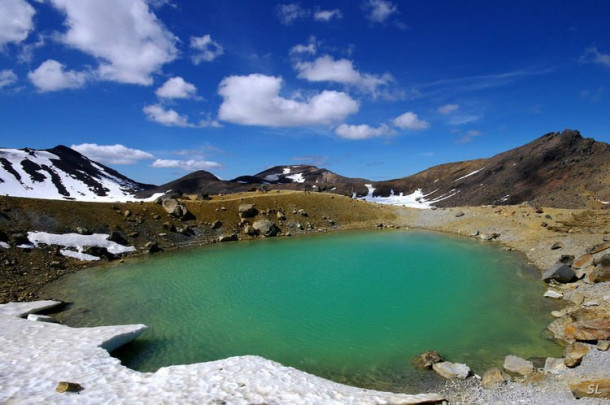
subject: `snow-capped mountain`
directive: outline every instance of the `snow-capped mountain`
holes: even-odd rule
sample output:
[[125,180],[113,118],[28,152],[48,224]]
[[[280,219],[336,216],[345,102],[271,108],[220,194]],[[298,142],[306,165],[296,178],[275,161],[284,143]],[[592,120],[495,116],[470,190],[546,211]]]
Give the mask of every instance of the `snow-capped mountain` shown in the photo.
[[65,146],[58,146],[48,150],[22,149],[0,149],[0,195],[32,198],[106,202],[135,200],[135,193],[151,188],[152,186],[138,183],[124,176],[112,169],[91,160],[79,153]]

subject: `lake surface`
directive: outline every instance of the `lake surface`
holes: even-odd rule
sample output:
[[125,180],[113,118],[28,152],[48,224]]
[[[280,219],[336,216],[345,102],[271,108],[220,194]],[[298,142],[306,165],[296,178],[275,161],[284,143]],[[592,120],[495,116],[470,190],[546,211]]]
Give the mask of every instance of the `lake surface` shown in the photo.
[[501,365],[504,355],[514,354],[524,357],[560,356],[561,348],[548,340],[544,331],[550,320],[551,303],[542,297],[544,289],[536,270],[528,266],[521,256],[481,242],[429,232],[380,231],[349,233],[293,239],[274,239],[218,245],[179,251],[105,268],[90,269],[75,273],[50,286],[53,296],[73,302],[74,306],[62,314],[64,323],[74,326],[143,323],[150,327],[135,342],[114,353],[129,367],[144,371],[153,371],[163,366],[215,360],[237,355],[256,354],[337,381],[364,387],[400,391],[416,390],[437,378],[434,373],[414,370],[410,360],[423,350],[438,350],[450,361],[466,363],[479,374],[492,366]]

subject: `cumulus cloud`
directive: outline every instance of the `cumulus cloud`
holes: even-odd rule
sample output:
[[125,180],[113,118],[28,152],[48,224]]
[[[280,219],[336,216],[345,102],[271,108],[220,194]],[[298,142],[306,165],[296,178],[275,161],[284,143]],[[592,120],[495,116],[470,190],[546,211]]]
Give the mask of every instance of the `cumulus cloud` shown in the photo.
[[149,120],[159,123],[165,126],[190,127],[195,126],[189,122],[187,117],[183,115],[178,114],[175,110],[171,109],[166,109],[159,104],[152,104],[154,105],[144,106],[143,111]]
[[315,55],[317,52],[316,37],[312,35],[309,39],[308,44],[298,44],[292,47],[289,51],[290,55],[297,55],[308,54]]
[[315,21],[327,22],[331,21],[333,19],[341,19],[343,16],[340,10],[338,9],[329,10],[325,10],[317,9],[314,14],[313,16]]
[[178,53],[175,45],[177,38],[169,32],[150,10],[146,0],[81,0],[77,1],[65,0],[50,0],[53,5],[66,14],[65,24],[69,29],[59,37],[64,44],[86,53],[96,58],[100,62],[96,74],[99,79],[141,85],[150,85],[153,81],[151,75],[159,70],[165,64],[174,60]]
[[221,164],[213,161],[199,160],[176,160],[158,159],[153,162],[151,166],[157,168],[176,168],[181,169],[186,171],[207,170],[213,169],[222,168]]
[[0,3],[0,47],[10,43],[19,43],[27,38],[34,27],[34,24],[32,19],[35,14],[35,10],[26,0],[2,0]]
[[87,80],[88,74],[84,72],[80,72],[72,70],[66,70],[64,65],[57,61],[51,59],[44,62],[35,70],[28,73],[28,77],[33,84],[37,87],[40,92],[45,92],[56,91],[64,89],[73,89],[83,87]]
[[141,150],[129,148],[121,144],[109,145],[100,145],[93,143],[84,143],[77,145],[72,145],[71,148],[88,157],[89,159],[103,163],[121,165],[128,165],[135,164],[141,160],[154,159],[153,155],[147,152]]
[[438,113],[439,113],[443,115],[449,115],[458,110],[461,107],[457,104],[447,104],[442,106],[437,109]]
[[192,98],[196,97],[197,90],[195,85],[187,82],[181,77],[172,77],[165,82],[162,86],[157,89],[155,93],[158,97],[162,98],[171,99],[185,99]]
[[335,60],[331,55],[324,55],[312,62],[308,61],[298,62],[294,65],[299,77],[312,82],[335,82],[353,86],[370,92],[375,94],[379,86],[383,86],[388,84],[394,79],[391,75],[387,73],[380,76],[372,74],[359,72],[354,67],[352,61],[345,59]]
[[0,89],[5,88],[3,87],[8,87],[16,83],[18,79],[16,74],[11,70],[7,69],[0,71]]
[[426,129],[430,126],[428,122],[423,120],[420,120],[416,114],[412,112],[405,112],[393,120],[393,124],[399,128],[403,129],[416,130],[422,130]]
[[581,58],[581,62],[588,63],[594,63],[603,65],[610,68],[610,54],[605,54],[598,51],[597,47],[591,47],[586,50],[584,55]]
[[367,18],[373,22],[382,23],[386,21],[391,15],[398,12],[397,6],[390,1],[386,0],[368,0],[363,3],[364,10],[367,14]]
[[196,65],[200,64],[202,62],[210,62],[220,56],[224,53],[224,48],[217,42],[211,39],[211,35],[206,35],[199,37],[194,37],[194,36],[190,38],[190,46],[194,53],[191,57],[192,62]]
[[357,140],[362,140],[377,137],[387,136],[391,135],[395,132],[389,128],[385,123],[376,128],[365,124],[355,125],[342,124],[335,129],[335,134],[341,137],[346,139]]
[[294,20],[307,17],[310,15],[310,11],[302,8],[299,3],[289,3],[287,4],[280,4],[276,6],[276,14],[282,24],[286,25],[290,25]]
[[246,76],[231,76],[226,78],[220,83],[218,93],[224,98],[219,110],[219,118],[225,121],[245,125],[256,125],[276,127],[283,127],[328,125],[358,111],[359,107],[358,103],[344,92],[325,91],[307,98],[285,98],[279,95],[283,82],[280,77],[267,76],[260,74],[253,74]]

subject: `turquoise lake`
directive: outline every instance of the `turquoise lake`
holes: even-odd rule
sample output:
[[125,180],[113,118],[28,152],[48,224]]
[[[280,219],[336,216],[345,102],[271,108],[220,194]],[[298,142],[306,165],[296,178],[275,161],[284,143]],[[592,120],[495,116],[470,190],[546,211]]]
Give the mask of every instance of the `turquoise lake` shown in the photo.
[[111,266],[79,271],[49,286],[51,296],[75,303],[61,315],[64,323],[73,326],[143,323],[150,327],[135,342],[114,353],[126,366],[143,371],[153,371],[164,366],[216,360],[238,355],[259,355],[337,381],[363,387],[408,392],[439,381],[435,373],[416,370],[411,363],[412,357],[425,350],[438,350],[450,361],[467,363],[475,372],[482,373],[487,368],[500,365],[507,354],[529,357],[559,356],[562,349],[547,338],[545,328],[551,321],[552,303],[542,297],[544,289],[537,272],[519,255],[482,242],[434,233],[415,231],[381,231],[377,232],[354,232],[294,239],[271,239],[194,248]]

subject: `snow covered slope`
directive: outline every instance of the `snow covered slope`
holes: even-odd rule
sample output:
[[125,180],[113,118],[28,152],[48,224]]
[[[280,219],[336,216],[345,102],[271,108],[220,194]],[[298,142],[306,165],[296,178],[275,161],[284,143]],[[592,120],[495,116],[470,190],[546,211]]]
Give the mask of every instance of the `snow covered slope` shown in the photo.
[[75,151],[64,146],[58,146],[52,149],[45,150],[23,149],[0,149],[0,195],[32,198],[106,202],[135,200],[134,194],[152,187],[148,185],[140,184],[101,164],[95,162]]

